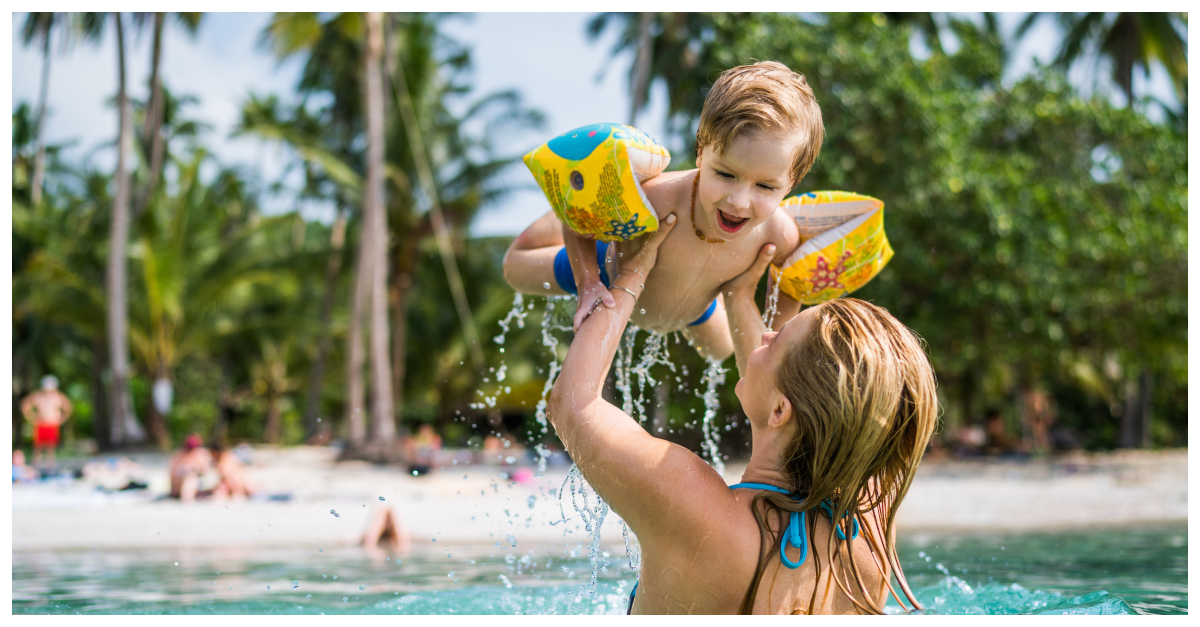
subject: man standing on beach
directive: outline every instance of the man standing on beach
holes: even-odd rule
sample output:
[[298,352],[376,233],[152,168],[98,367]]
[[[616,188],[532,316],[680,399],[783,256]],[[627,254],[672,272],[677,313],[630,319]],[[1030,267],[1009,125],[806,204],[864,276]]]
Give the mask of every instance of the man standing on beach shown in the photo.
[[68,398],[58,390],[58,379],[52,375],[47,375],[41,379],[41,388],[22,399],[21,408],[23,416],[33,424],[34,465],[42,474],[53,473],[55,468],[55,452],[60,439],[60,427],[71,415],[73,408]]

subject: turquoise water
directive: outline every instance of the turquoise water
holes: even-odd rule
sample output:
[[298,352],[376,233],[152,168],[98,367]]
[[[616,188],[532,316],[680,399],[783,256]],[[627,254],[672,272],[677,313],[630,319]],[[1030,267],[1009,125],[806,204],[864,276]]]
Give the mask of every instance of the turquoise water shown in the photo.
[[[621,544],[609,547],[608,572],[600,574],[596,595],[579,593],[591,574],[586,552],[574,545],[528,550],[470,547],[439,548],[433,544],[399,560],[385,553],[346,548],[306,548],[302,550],[199,549],[13,553],[12,613],[19,614],[318,614],[623,614],[632,579]],[[1127,613],[1172,614],[1187,613],[1187,526],[1174,526],[1063,533],[983,535],[915,535],[901,538],[901,558],[912,587],[929,612],[943,614],[1122,614]]]

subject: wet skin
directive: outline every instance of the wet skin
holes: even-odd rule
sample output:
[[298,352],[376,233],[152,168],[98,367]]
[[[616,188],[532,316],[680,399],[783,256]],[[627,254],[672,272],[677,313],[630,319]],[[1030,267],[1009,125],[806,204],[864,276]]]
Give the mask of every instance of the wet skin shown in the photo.
[[[622,290],[613,290],[616,307],[597,310],[581,325],[551,395],[548,416],[585,478],[638,535],[643,557],[634,613],[736,613],[755,571],[761,545],[759,531],[750,506],[756,490],[730,490],[721,476],[693,452],[648,434],[636,421],[600,397],[601,386],[634,306],[633,297]],[[783,448],[796,434],[790,403],[773,386],[780,357],[807,334],[813,313],[801,313],[776,334],[766,332],[753,299],[755,285],[777,248],[763,245],[747,269],[720,287],[730,306],[730,325],[744,330],[733,339],[741,379],[736,388],[752,427],[752,456],[741,481],[787,485],[782,469]],[[824,592],[828,580],[817,575],[815,555],[823,565],[829,563],[828,543],[832,530],[827,519],[814,517],[816,541],[806,562],[798,570],[787,569],[776,559],[770,561],[753,604],[754,613],[788,613],[807,607],[814,590]],[[644,249],[629,258],[627,269],[648,273],[662,259],[658,249],[678,234],[666,226],[648,238]],[[883,595],[882,578],[864,542],[853,543],[853,557],[869,588]],[[853,613],[852,603],[837,591],[836,583],[828,596],[818,595],[817,613]],[[881,538],[880,523],[867,515],[862,522],[864,534]],[[615,283],[638,294],[642,288],[627,276]],[[782,521],[767,517],[773,530],[778,531]],[[674,229],[687,228],[688,222],[681,219]]]

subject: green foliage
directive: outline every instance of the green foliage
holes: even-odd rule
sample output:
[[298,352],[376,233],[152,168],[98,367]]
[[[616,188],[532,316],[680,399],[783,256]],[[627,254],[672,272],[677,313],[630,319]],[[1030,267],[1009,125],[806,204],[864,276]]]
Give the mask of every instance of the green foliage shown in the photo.
[[[672,148],[688,168],[702,100],[718,71],[757,59],[776,59],[805,74],[822,107],[828,137],[817,164],[795,191],[847,188],[887,202],[887,230],[896,255],[887,268],[856,295],[886,307],[924,338],[938,376],[947,423],[977,421],[988,407],[1000,407],[1015,424],[1019,392],[1040,387],[1055,398],[1060,424],[1075,429],[1089,448],[1112,447],[1135,379],[1145,371],[1153,382],[1153,439],[1157,445],[1184,445],[1187,438],[1187,110],[1161,124],[1100,98],[1082,99],[1057,68],[1041,68],[1011,84],[1003,84],[1007,47],[992,22],[891,15],[691,14],[654,15],[652,77],[667,86]],[[150,385],[157,376],[175,379],[175,405],[165,421],[172,436],[223,433],[232,441],[266,439],[268,412],[277,409],[279,441],[297,444],[304,436],[300,412],[318,337],[330,336],[318,416],[333,422],[344,404],[344,350],[356,240],[362,175],[361,21],[356,13],[277,15],[263,40],[281,57],[305,55],[298,100],[256,95],[245,104],[240,132],[292,147],[306,178],[302,196],[329,202],[351,216],[328,327],[320,319],[332,227],[291,214],[263,217],[247,172],[223,167],[205,153],[198,123],[181,115],[190,99],[166,92],[164,132],[169,148],[164,181],[134,225],[130,245],[130,331],[136,363],[132,389],[138,408],[148,407]],[[542,298],[523,298],[524,328],[513,322],[502,345],[494,341],[514,301],[500,269],[509,238],[466,239],[470,220],[510,188],[499,174],[515,157],[501,152],[503,132],[541,121],[512,91],[480,96],[471,91],[470,50],[439,32],[441,16],[406,15],[389,18],[389,72],[403,68],[488,366],[474,373],[437,246],[395,93],[389,92],[386,152],[390,303],[404,302],[403,368],[402,421],[438,424],[448,444],[464,444],[490,432],[510,433],[525,443],[548,440],[533,419],[551,357],[541,345]],[[34,148],[32,112],[21,102],[13,110],[13,345],[16,391],[29,390],[43,373],[56,373],[76,406],[75,435],[93,438],[106,408],[96,386],[105,368],[104,273],[111,206],[111,176],[84,163],[62,163],[49,145],[44,202],[31,208],[28,188]],[[703,407],[698,390],[703,361],[675,337],[668,346],[677,370],[655,369],[669,383],[663,408],[647,407],[656,433],[698,450]],[[743,455],[748,438],[729,376],[717,417],[725,454]],[[620,51],[637,45],[637,19],[608,14],[593,21],[594,33],[621,22]],[[105,25],[100,14],[75,14],[74,28],[91,37]],[[912,56],[914,36],[933,52],[924,60]],[[952,56],[938,43],[949,33],[960,43]]]
[[[1018,389],[1041,386],[1059,390],[1069,423],[1110,422],[1126,401],[1126,382],[1143,369],[1152,370],[1156,384],[1154,416],[1184,430],[1186,419],[1165,400],[1186,387],[1187,126],[1156,125],[1132,109],[1119,109],[1100,97],[1083,101],[1058,71],[1043,68],[1010,86],[999,83],[1007,53],[995,30],[952,18],[948,25],[962,45],[954,55],[935,53],[923,62],[910,54],[911,28],[897,26],[885,16],[830,14],[811,22],[794,15],[691,15],[666,22],[655,41],[656,55],[684,40],[696,44],[681,55],[700,62],[679,63],[680,54],[655,66],[670,95],[676,140],[689,155],[706,83],[720,70],[757,59],[775,59],[805,74],[821,105],[828,137],[817,164],[796,190],[847,189],[877,196],[887,202],[887,228],[896,256],[880,276],[854,296],[880,303],[925,338],[938,374],[948,422],[976,421],[987,403],[1011,403]],[[1092,444],[1111,447],[1114,435],[1100,433]],[[1087,402],[1065,402],[1078,391]]]

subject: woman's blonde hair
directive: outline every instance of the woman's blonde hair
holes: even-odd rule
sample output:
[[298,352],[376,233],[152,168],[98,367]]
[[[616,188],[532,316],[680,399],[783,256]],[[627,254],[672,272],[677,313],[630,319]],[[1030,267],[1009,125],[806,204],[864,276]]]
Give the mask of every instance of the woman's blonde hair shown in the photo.
[[791,173],[793,186],[798,183],[814,164],[824,138],[824,130],[821,112],[811,89],[803,75],[791,70],[781,63],[771,60],[729,69],[721,74],[705,99],[696,136],[697,156],[702,148],[709,146],[722,153],[738,134],[749,129],[781,132],[797,138]]
[[[833,517],[849,541],[829,533],[826,596],[833,580],[861,613],[882,613],[883,609],[867,586],[850,551],[853,534],[851,515],[864,522],[858,526],[861,541],[866,541],[885,585],[903,608],[903,602],[889,580],[892,572],[913,609],[921,608],[907,584],[896,555],[894,525],[896,512],[910,485],[916,469],[937,423],[936,378],[918,337],[884,309],[857,299],[843,298],[818,305],[812,326],[798,346],[784,355],[776,372],[776,388],[789,400],[798,431],[785,454],[784,471],[801,502],[773,492],[756,494],[752,507],[765,548],[741,607],[742,614],[751,612],[764,569],[781,539],[768,530],[766,510],[774,510],[782,519],[790,511],[819,513],[818,505],[827,500],[832,504]],[[822,567],[818,551],[811,551],[820,581]],[[808,524],[809,546],[814,546],[816,524]],[[817,607],[817,585],[807,610]],[[865,524],[866,515],[874,516],[876,526]],[[878,519],[879,509],[886,511],[886,522]],[[883,530],[883,538],[875,537],[872,528]],[[851,591],[850,578],[857,583],[857,593]],[[834,562],[840,563],[840,574],[834,570]]]

